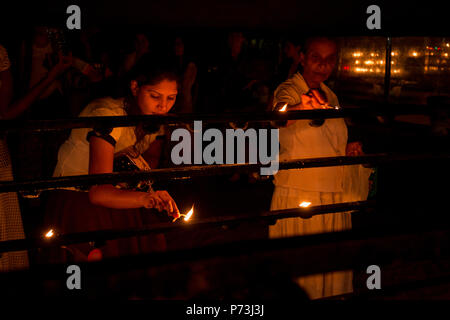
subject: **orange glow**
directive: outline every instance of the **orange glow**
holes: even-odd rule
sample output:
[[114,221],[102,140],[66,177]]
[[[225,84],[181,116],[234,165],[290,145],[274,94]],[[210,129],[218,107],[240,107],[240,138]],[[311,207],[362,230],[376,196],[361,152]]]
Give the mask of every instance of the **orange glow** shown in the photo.
[[184,220],[187,221],[190,219],[194,212],[194,204],[188,213],[185,214],[181,214],[184,216]]
[[301,207],[305,208],[310,206],[311,204],[311,202],[305,201],[304,201],[300,203],[299,206],[300,207]]
[[281,112],[285,112],[287,108],[287,102],[283,107],[278,110]]
[[50,238],[54,236],[54,232],[53,229],[50,229],[45,235],[46,238]]

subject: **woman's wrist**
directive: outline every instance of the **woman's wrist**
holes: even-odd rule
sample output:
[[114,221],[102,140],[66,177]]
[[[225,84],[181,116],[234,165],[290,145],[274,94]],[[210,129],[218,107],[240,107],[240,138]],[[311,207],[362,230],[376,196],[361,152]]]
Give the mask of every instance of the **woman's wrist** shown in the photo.
[[150,208],[154,208],[156,203],[156,202],[152,196],[151,197],[151,193],[141,192],[141,194],[139,198],[139,206],[141,207]]

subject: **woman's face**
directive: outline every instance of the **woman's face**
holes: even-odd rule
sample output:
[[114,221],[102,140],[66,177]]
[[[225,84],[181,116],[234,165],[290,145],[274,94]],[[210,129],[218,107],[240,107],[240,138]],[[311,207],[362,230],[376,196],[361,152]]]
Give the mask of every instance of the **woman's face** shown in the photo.
[[177,82],[172,80],[164,80],[155,85],[146,85],[138,86],[137,82],[133,80],[131,83],[131,90],[134,97],[135,97],[142,114],[146,115],[157,114],[163,114],[168,113],[173,106],[176,100],[177,92]]
[[313,83],[315,89],[322,82],[328,79],[332,72],[336,63],[337,55],[337,48],[336,43],[325,39],[317,39],[309,45],[306,54],[301,53],[301,59],[300,61],[304,69],[302,74],[310,87]]

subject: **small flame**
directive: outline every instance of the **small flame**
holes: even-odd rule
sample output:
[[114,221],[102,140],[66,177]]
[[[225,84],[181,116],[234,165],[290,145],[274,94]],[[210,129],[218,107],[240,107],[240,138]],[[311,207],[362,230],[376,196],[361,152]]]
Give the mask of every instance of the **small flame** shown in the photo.
[[54,232],[53,229],[50,229],[45,235],[46,238],[50,238],[54,236]]
[[283,107],[278,110],[281,112],[285,112],[287,107],[287,102]]
[[298,205],[300,206],[298,207],[302,207],[305,208],[310,206],[311,204],[311,202],[305,201],[304,201]]
[[190,219],[194,211],[194,205],[193,205],[189,212],[185,214],[184,215],[184,220],[187,221]]

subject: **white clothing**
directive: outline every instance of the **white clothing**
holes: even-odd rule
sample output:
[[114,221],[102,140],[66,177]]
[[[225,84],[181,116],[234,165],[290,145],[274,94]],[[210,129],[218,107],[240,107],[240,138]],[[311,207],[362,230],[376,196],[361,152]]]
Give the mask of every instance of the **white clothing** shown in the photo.
[[[326,119],[323,125],[319,127],[314,127],[309,124],[311,120],[296,120],[293,125],[279,129],[280,143],[280,161],[303,158],[345,156],[347,140],[347,128],[344,119],[339,118],[337,119]],[[329,167],[283,170],[277,173],[274,178],[274,185],[279,186],[297,188],[307,191],[328,192],[343,192],[342,180],[343,181],[344,168],[341,166]],[[296,73],[293,77],[281,84],[276,90],[274,96],[274,105],[281,102],[293,105],[301,103],[301,96],[310,90],[300,73]],[[337,106],[339,105],[336,95],[325,85],[321,82],[321,88],[325,94],[330,105]]]
[[[311,202],[311,206],[330,204],[362,200],[366,199],[368,194],[368,179],[371,170],[358,165],[284,170],[278,172],[274,178],[275,188],[271,204],[271,210],[296,208],[304,201]],[[280,161],[307,158],[345,156],[348,132],[344,119],[326,119],[321,127],[310,126],[310,120],[297,120],[290,126],[280,129]],[[309,219],[295,218],[281,219],[274,225],[269,227],[269,238],[286,237],[340,231],[351,229],[351,215],[347,212],[340,212],[314,216]],[[308,294],[311,299],[352,292],[352,270],[343,271],[312,275],[298,278],[297,282]],[[281,103],[287,103],[293,105],[300,103],[302,94],[306,94],[310,90],[300,73],[296,73],[293,77],[281,84],[276,90],[274,96],[274,105]],[[337,97],[327,86],[321,83],[320,88],[326,95],[329,104],[333,106],[340,106]]]
[[[12,192],[0,193],[0,241],[16,240],[25,238],[20,209],[17,194],[18,193]],[[14,270],[28,268],[29,264],[27,251],[12,251],[0,253],[0,272],[4,272]],[[0,137],[0,181],[13,181],[13,177],[11,161],[8,148],[7,147],[6,140]],[[0,45],[0,72],[7,71],[10,67],[10,63],[7,51],[4,47]],[[2,85],[1,80],[0,82],[0,88]]]
[[[351,229],[351,215],[347,212],[340,212],[314,216],[308,219],[296,218],[279,219],[275,226],[270,226],[269,231],[269,237],[274,238],[282,236],[286,237],[293,236],[314,234],[342,230]],[[352,293],[352,284],[353,274],[352,270],[343,270],[345,271],[322,273],[309,275],[296,278],[295,280],[307,293],[310,299],[314,299],[348,293]],[[271,206],[271,210],[276,210],[281,209],[298,207],[298,204],[304,201],[311,202],[311,206],[324,205],[343,202],[342,197],[342,193],[337,193],[302,191],[298,189],[281,187],[276,187],[273,196]]]
[[[86,175],[89,171],[89,142],[87,138],[88,133],[93,130],[90,128],[83,128],[81,129],[73,129],[68,139],[60,148],[58,154],[58,160],[57,165],[53,174],[53,177],[79,175]],[[86,108],[80,113],[79,117],[111,116],[126,116],[127,114],[124,105],[124,99],[115,99],[108,97],[95,100],[86,106]],[[114,149],[115,153],[119,152],[126,148],[131,146],[136,143],[135,127],[115,127],[109,135],[116,141]],[[161,135],[162,129],[160,131],[151,135],[150,142],[154,141],[157,135]]]

